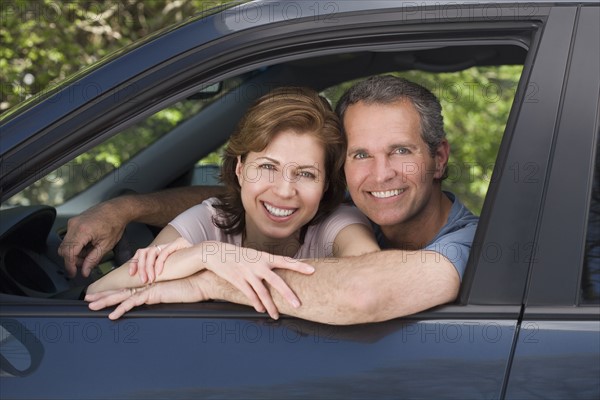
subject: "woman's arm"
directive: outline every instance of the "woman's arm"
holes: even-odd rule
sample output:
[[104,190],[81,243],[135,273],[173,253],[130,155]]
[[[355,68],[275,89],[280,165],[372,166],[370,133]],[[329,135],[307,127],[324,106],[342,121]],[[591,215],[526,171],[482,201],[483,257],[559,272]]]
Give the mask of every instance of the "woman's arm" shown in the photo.
[[[102,291],[144,286],[144,283],[139,276],[130,274],[130,268],[132,263],[136,263],[136,269],[140,267],[140,260],[134,256],[133,258],[121,266],[112,271],[100,279],[88,286],[87,293],[92,294]],[[156,249],[155,245],[162,245],[171,242],[180,237],[179,233],[171,226],[167,225],[152,242],[147,249]],[[148,260],[143,260],[144,265]]]
[[374,252],[380,250],[372,231],[369,227],[363,224],[358,223],[349,225],[342,229],[335,238],[333,249],[333,257],[341,257],[356,256]]
[[[129,222],[134,221],[156,226],[163,227],[177,215],[192,206],[223,191],[223,187],[186,187],[171,189],[149,194],[142,194],[124,195],[101,203],[76,216],[69,219],[66,235],[57,252],[65,261],[65,267],[69,276],[75,276],[77,268],[81,267],[83,277],[88,277],[91,271],[99,262],[104,254],[111,250],[121,237],[126,226]],[[76,264],[78,258],[82,258],[82,265]],[[86,252],[87,247],[93,248]]]

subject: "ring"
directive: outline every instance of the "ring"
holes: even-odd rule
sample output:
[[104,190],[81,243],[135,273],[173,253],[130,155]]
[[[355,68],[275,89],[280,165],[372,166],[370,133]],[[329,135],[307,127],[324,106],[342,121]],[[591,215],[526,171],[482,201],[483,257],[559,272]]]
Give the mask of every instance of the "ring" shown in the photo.
[[160,253],[162,249],[161,248],[159,245],[155,245],[155,246],[158,250],[158,253]]
[[138,288],[130,288],[130,295],[134,295],[136,293],[136,289]]

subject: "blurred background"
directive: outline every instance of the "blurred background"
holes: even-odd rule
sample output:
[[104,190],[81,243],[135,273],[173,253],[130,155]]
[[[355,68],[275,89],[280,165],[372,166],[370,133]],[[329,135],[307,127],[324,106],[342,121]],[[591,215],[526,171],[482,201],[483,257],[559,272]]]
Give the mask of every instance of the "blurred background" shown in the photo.
[[[1,87],[0,118],[18,104],[35,95],[49,90],[60,82],[110,54],[174,24],[181,23],[198,14],[210,12],[236,0],[129,0],[87,1],[65,0],[0,0],[0,83]],[[441,99],[446,129],[452,147],[448,178],[445,182],[446,188],[456,193],[473,212],[479,214],[491,179],[497,153],[520,77],[522,66],[474,68],[452,73],[429,73],[421,71],[401,72],[397,74],[424,85]],[[59,205],[73,195],[85,189],[106,174],[118,169],[138,152],[186,118],[186,109],[171,108],[155,115],[148,122],[114,138],[79,156],[71,162],[38,181],[1,206],[35,204]],[[354,82],[348,82],[322,92],[335,105],[340,95]],[[219,151],[199,160],[199,164],[220,164]],[[93,167],[94,177],[76,171],[89,171]]]

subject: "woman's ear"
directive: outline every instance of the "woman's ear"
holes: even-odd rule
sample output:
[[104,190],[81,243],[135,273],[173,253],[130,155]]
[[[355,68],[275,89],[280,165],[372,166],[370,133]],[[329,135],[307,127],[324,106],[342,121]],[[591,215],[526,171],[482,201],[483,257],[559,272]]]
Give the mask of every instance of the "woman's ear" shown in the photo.
[[242,183],[243,167],[243,163],[241,160],[241,156],[237,156],[237,162],[235,170],[236,175],[238,179],[238,183],[240,184],[241,187]]

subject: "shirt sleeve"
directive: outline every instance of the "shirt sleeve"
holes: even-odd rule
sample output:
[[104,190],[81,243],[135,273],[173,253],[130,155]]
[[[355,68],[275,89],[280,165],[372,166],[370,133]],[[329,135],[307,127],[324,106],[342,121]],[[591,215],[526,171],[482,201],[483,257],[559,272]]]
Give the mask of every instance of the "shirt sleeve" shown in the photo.
[[305,238],[305,242],[299,253],[297,258],[320,258],[333,256],[334,251],[335,239],[342,229],[353,224],[362,224],[371,229],[370,221],[354,206],[342,204],[324,220],[320,223],[309,228]]
[[436,240],[425,248],[425,250],[431,250],[439,253],[448,259],[455,267],[462,281],[464,273],[469,256],[476,229],[477,229],[477,223],[467,225],[461,228],[445,234],[441,236]]
[[212,217],[216,213],[211,201],[207,200],[202,203],[190,208],[179,215],[175,219],[169,223],[184,239],[193,244],[197,244],[204,241],[211,240],[219,240],[215,232],[218,228],[212,223]]

